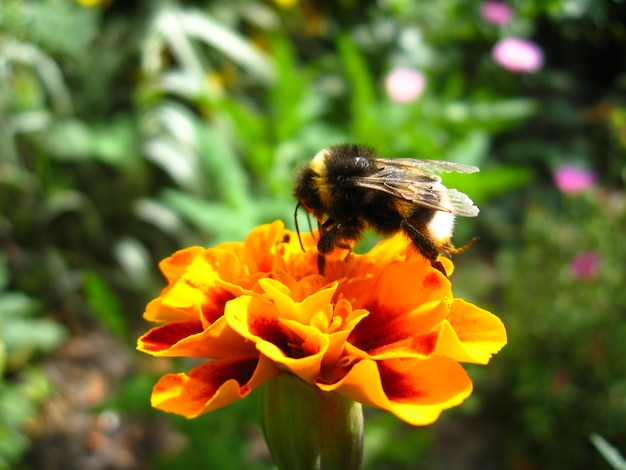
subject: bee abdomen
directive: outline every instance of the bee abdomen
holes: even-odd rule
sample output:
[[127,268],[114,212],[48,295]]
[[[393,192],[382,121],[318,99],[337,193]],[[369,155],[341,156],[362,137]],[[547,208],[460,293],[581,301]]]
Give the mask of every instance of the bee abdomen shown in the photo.
[[455,216],[449,212],[437,211],[433,211],[433,215],[426,225],[426,229],[433,240],[441,243],[448,242],[451,238],[453,233],[455,221]]

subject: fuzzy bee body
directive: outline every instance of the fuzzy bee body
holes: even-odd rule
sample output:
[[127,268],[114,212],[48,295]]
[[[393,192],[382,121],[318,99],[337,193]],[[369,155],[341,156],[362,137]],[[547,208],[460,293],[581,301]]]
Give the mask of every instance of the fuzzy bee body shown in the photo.
[[322,150],[299,172],[296,184],[295,195],[302,206],[317,219],[320,226],[320,236],[318,243],[320,272],[323,272],[324,256],[338,247],[350,250],[368,227],[384,235],[390,235],[402,230],[419,251],[438,269],[446,273],[436,258],[440,255],[452,255],[466,248],[456,249],[451,242],[455,215],[471,217],[478,215],[479,211],[468,196],[454,189],[449,189],[442,185],[437,173],[446,172],[472,173],[478,171],[477,167],[449,162],[407,159],[378,159],[371,148],[359,145],[342,145]]

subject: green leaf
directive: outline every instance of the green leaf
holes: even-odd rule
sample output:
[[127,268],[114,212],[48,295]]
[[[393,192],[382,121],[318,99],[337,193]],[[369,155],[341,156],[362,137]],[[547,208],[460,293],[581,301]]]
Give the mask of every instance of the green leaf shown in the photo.
[[5,372],[7,368],[8,360],[8,356],[4,342],[1,338],[0,341],[0,377],[3,377]]
[[61,325],[54,321],[49,319],[36,319],[16,320],[14,320],[3,324],[0,332],[0,336],[4,341],[11,361],[17,356],[20,362],[26,361],[31,354],[36,351],[49,352],[58,347],[66,335],[66,331]]
[[96,272],[89,272],[84,275],[83,285],[87,302],[91,308],[111,333],[122,337],[126,332],[126,326],[124,317],[119,305],[115,292],[104,281]]
[[221,203],[208,202],[203,199],[178,190],[170,189],[162,192],[163,201],[177,213],[197,227],[210,234],[214,237],[213,242],[242,240],[254,224],[251,211],[245,206],[238,210]]
[[0,323],[9,322],[16,318],[24,318],[32,315],[38,312],[40,307],[37,301],[20,292],[5,292],[0,295]]
[[11,383],[0,381],[0,469],[19,468],[9,464],[17,462],[29,446],[29,438],[23,430],[26,422],[35,418],[37,411],[37,406],[50,392],[49,383],[43,373],[37,369],[28,368],[20,372],[20,381]]
[[626,470],[626,460],[617,449],[601,436],[595,433],[590,436],[591,442],[611,467],[616,470]]
[[246,206],[248,199],[248,191],[249,185],[246,173],[234,149],[234,139],[230,139],[225,131],[214,126],[204,125],[198,122],[196,129],[196,134],[198,141],[198,153],[207,179],[214,189],[216,198],[234,208]]
[[[296,51],[289,41],[276,37],[272,42],[272,50],[276,59],[278,77],[270,91],[272,110],[275,122],[273,124],[276,130],[276,141],[283,142],[292,138],[300,129],[306,125],[315,111],[309,106],[303,109],[304,99],[312,86],[310,74],[306,73],[301,65],[297,61]],[[318,100],[321,96],[315,95]]]
[[372,72],[361,52],[348,34],[341,34],[338,39],[338,48],[340,56],[347,78],[350,95],[350,108],[353,134],[357,139],[374,143],[378,134],[376,120],[371,117],[375,116],[376,90]]
[[128,115],[120,115],[113,118],[108,122],[99,124],[94,127],[92,137],[92,146],[95,157],[100,161],[115,167],[123,167],[127,166],[131,163],[140,160],[138,140],[138,127],[136,122],[132,116]]
[[157,14],[154,26],[167,42],[171,52],[194,79],[199,79],[205,75],[206,70],[200,55],[191,39],[199,40],[217,50],[245,69],[248,73],[265,82],[271,82],[274,76],[271,58],[262,51],[254,46],[252,42],[237,32],[198,10],[191,10],[179,8],[164,8]]
[[98,21],[99,9],[82,8],[77,2],[51,1],[31,3],[30,18],[28,25],[30,34],[48,49],[55,51],[60,54],[69,56],[78,59],[85,55],[92,39],[98,33]]
[[481,172],[469,175],[452,173],[444,175],[444,184],[450,188],[455,188],[468,194],[474,202],[480,205],[493,196],[505,193],[513,189],[522,187],[530,183],[533,177],[533,172],[528,168],[502,165],[498,167],[485,169],[481,168]]
[[84,123],[78,120],[72,119],[57,121],[56,125],[46,134],[46,145],[51,154],[62,160],[86,160],[91,158],[92,146],[92,139],[89,127]]
[[10,275],[6,255],[0,253],[0,292],[6,288],[8,284],[10,279]]
[[481,130],[476,130],[468,133],[465,137],[450,148],[446,154],[444,160],[471,165],[480,166],[486,159],[490,143],[489,135]]
[[90,126],[76,119],[69,119],[57,121],[55,126],[45,134],[47,148],[58,160],[67,161],[78,161],[97,160],[115,167],[123,167],[139,159],[138,144],[136,124],[131,117],[123,115],[115,118],[106,123]]

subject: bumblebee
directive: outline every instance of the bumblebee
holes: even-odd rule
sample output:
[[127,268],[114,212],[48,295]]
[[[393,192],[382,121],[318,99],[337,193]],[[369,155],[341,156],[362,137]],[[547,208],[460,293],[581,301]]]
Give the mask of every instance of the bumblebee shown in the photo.
[[455,248],[451,241],[455,216],[476,217],[480,210],[467,195],[455,189],[446,188],[437,174],[444,172],[471,173],[480,171],[475,166],[443,161],[436,161],[402,158],[394,159],[378,158],[372,148],[363,145],[347,144],[320,150],[309,163],[301,168],[297,176],[295,196],[298,200],[295,213],[298,234],[297,214],[300,206],[317,219],[319,228],[318,253],[318,267],[320,274],[324,272],[325,256],[337,248],[351,250],[366,229],[370,228],[383,235],[390,235],[402,230],[418,251],[446,276],[443,266],[437,259],[439,255],[448,256],[462,252],[472,244],[475,238],[461,248]]

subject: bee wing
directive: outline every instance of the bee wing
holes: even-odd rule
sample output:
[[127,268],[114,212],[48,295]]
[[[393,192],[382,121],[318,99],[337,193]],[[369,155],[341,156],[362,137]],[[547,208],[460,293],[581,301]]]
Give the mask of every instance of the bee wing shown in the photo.
[[400,158],[392,159],[378,158],[376,161],[380,163],[384,166],[396,167],[408,169],[413,169],[431,174],[456,172],[457,173],[474,173],[480,171],[478,167],[454,162],[431,160],[422,160],[407,158]]
[[447,212],[460,216],[473,217],[478,215],[479,209],[467,195],[455,189],[448,189],[441,182],[441,178],[434,172],[459,172],[472,173],[480,170],[476,167],[449,162],[406,159],[377,159],[380,168],[371,175],[355,178],[353,183],[357,186],[387,193],[395,197],[430,209]]

